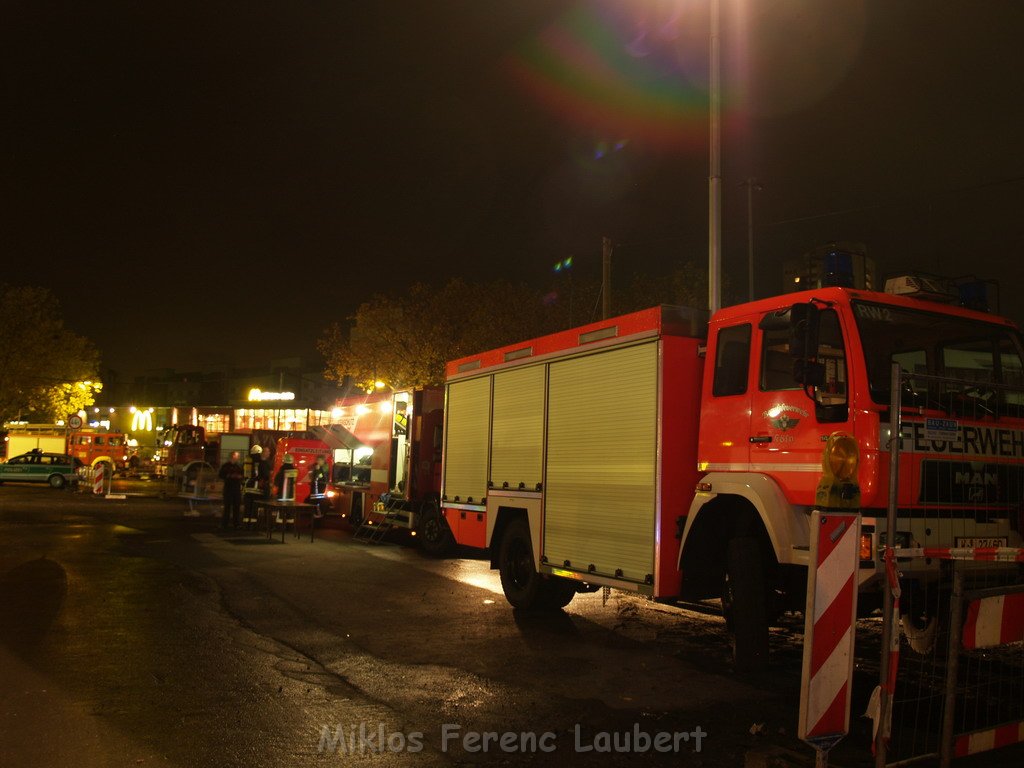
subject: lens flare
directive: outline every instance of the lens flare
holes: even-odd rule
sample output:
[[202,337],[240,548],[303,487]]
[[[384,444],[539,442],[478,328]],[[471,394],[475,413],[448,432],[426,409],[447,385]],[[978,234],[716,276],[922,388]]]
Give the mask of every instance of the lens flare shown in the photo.
[[706,142],[708,22],[686,4],[647,1],[637,3],[607,2],[575,7],[522,46],[508,62],[508,72],[521,87],[560,119],[591,131],[596,128],[605,136],[625,137],[595,148],[595,159],[623,148],[628,141],[651,145],[689,148],[701,146]]

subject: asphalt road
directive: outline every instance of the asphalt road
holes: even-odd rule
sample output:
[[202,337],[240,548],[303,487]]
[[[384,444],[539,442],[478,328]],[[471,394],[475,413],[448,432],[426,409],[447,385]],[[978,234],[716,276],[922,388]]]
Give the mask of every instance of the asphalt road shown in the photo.
[[[800,655],[799,621],[773,632],[777,669],[758,679],[738,680],[731,672],[725,623],[711,611],[671,609],[618,593],[579,595],[563,613],[524,616],[510,609],[487,562],[473,558],[429,559],[410,547],[355,543],[347,532],[327,531],[315,541],[265,537],[250,531],[220,533],[214,517],[185,518],[180,501],[141,497],[113,500],[8,483],[0,491],[0,766],[185,766],[426,765],[739,766],[775,758],[783,765],[813,764],[813,752],[795,739]],[[837,766],[871,763],[862,720],[833,754]],[[662,752],[644,739],[662,734]]]

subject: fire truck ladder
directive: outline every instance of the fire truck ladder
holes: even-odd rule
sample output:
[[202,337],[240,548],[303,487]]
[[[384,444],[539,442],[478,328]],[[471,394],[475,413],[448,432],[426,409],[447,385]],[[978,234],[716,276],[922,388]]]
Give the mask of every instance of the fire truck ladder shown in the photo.
[[376,512],[383,512],[383,518],[378,522],[372,522],[369,516],[361,524],[353,535],[353,539],[376,544],[382,543],[387,534],[397,527],[396,521],[400,519],[402,508],[402,500],[385,493],[378,502]]

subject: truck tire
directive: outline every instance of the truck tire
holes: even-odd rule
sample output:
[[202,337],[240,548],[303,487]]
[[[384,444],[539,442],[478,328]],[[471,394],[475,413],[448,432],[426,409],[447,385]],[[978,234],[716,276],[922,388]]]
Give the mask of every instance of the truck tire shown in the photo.
[[507,600],[513,607],[523,609],[539,609],[547,606],[542,605],[543,579],[535,568],[530,533],[528,523],[523,518],[516,518],[509,523],[502,538],[499,550],[499,567],[501,584]]
[[431,556],[440,557],[447,555],[452,549],[454,545],[454,539],[447,523],[435,502],[428,502],[424,507],[422,521],[420,527],[419,538],[423,550]]
[[542,607],[552,610],[558,610],[566,607],[577,593],[575,582],[566,579],[555,577],[550,577],[543,580],[540,601]]
[[768,624],[764,556],[760,542],[756,537],[738,537],[729,541],[726,554],[727,586],[731,628],[733,635],[734,660],[736,672],[747,673],[760,671],[766,668],[768,659]]

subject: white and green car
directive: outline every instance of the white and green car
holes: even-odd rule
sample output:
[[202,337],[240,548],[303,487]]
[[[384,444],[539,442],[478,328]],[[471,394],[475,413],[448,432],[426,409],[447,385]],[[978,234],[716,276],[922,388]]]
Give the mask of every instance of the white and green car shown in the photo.
[[70,455],[44,452],[31,452],[11,458],[5,463],[0,463],[0,484],[7,481],[30,482],[44,482],[58,489],[77,480],[74,458]]

